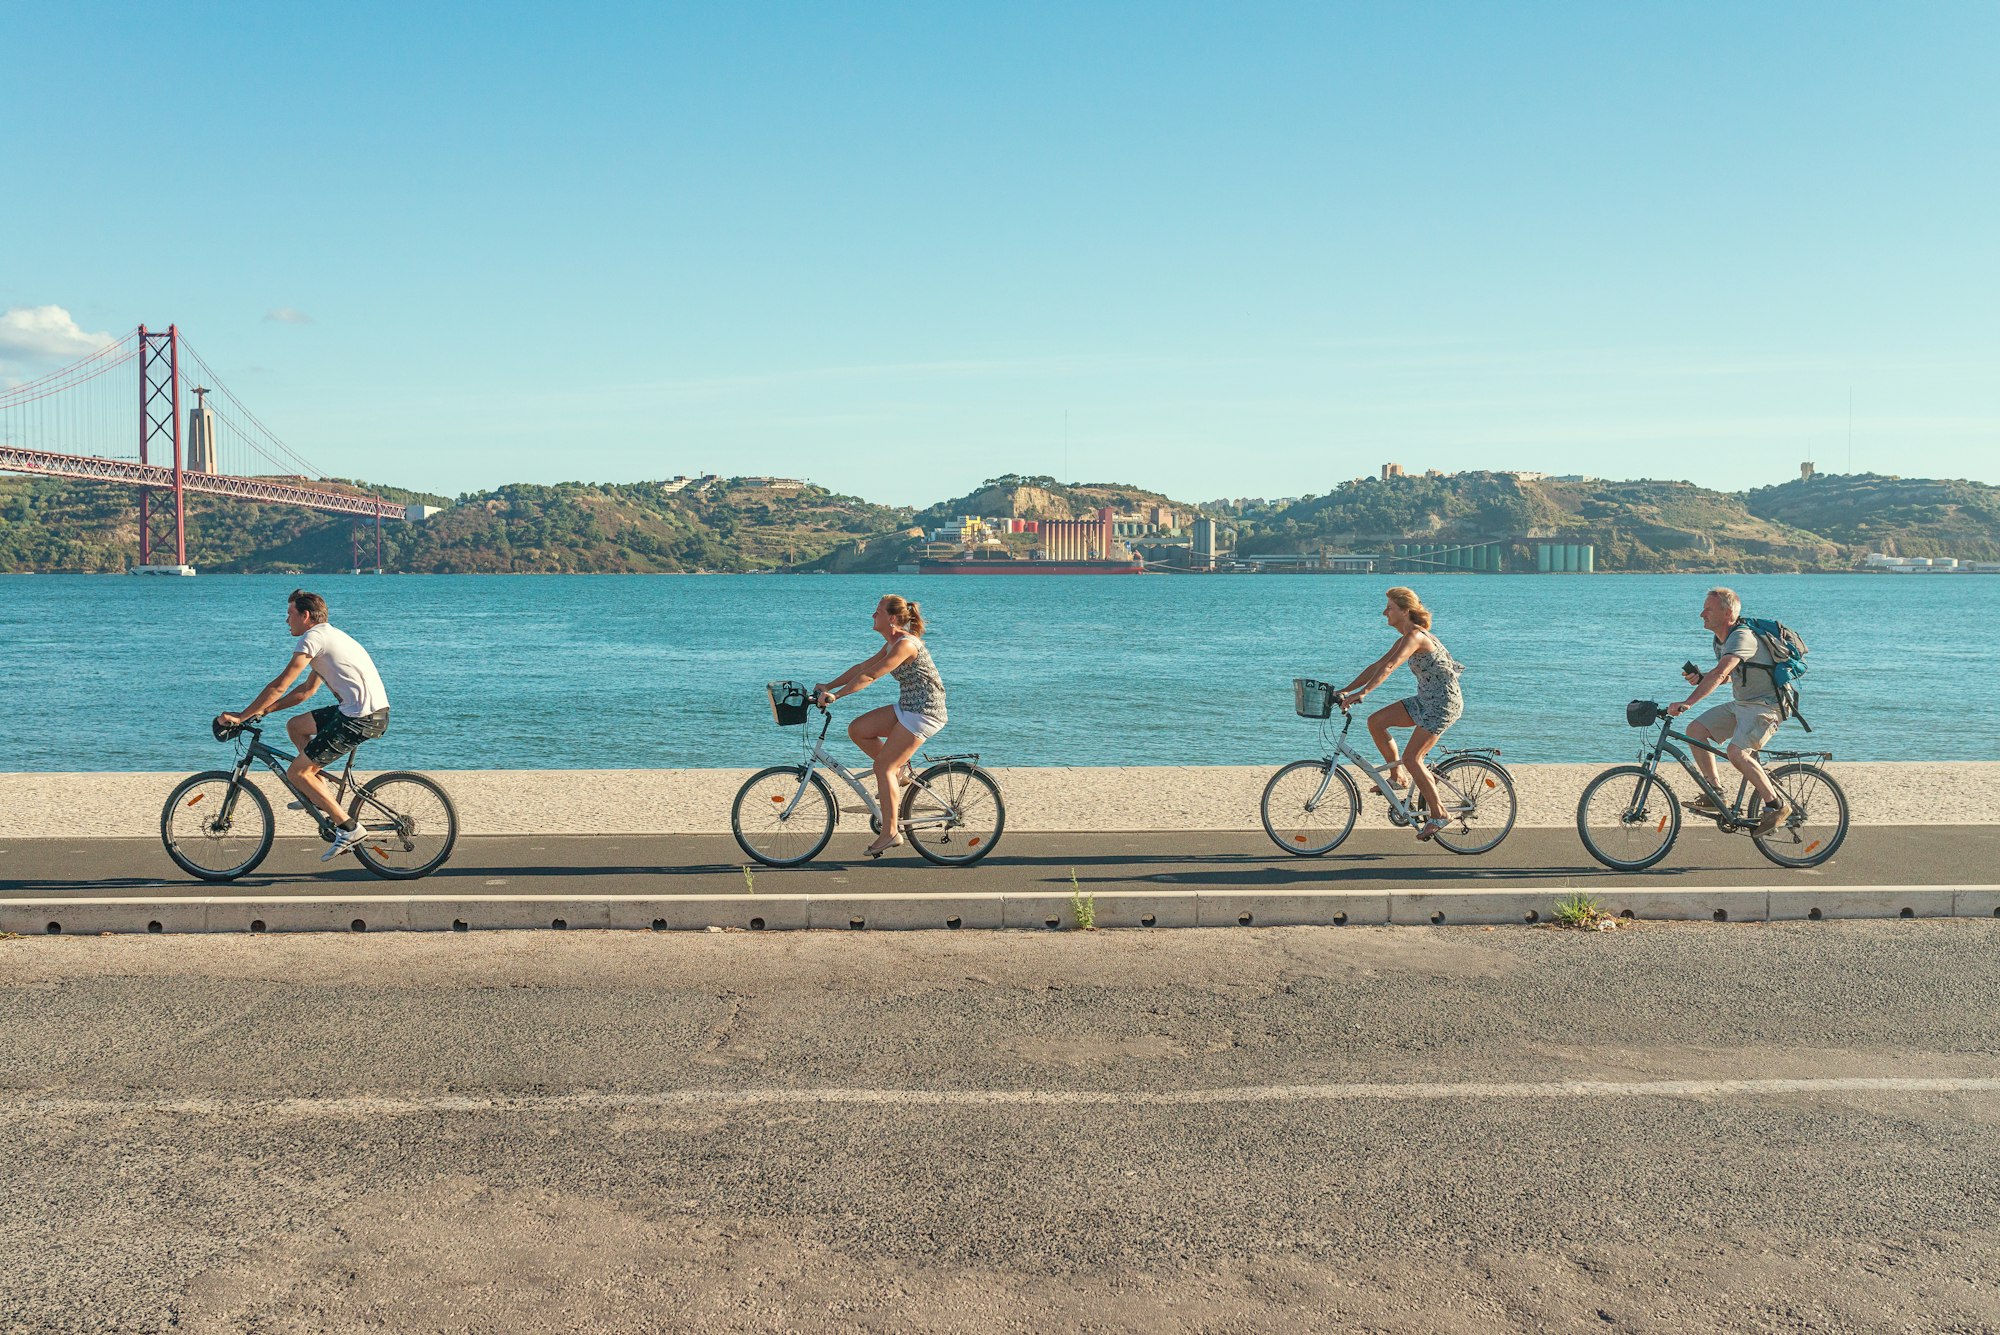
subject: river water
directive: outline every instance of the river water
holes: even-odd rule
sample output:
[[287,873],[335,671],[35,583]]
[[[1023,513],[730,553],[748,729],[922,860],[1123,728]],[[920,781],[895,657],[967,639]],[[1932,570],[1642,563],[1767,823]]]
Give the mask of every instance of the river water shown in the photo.
[[[1312,751],[1317,727],[1293,716],[1290,679],[1303,674],[1343,682],[1388,648],[1380,576],[1057,577],[704,576],[201,576],[194,579],[0,575],[0,770],[190,770],[224,761],[206,726],[214,712],[241,707],[288,659],[284,597],[299,582],[327,597],[334,620],[373,652],[392,698],[392,732],[368,748],[370,768],[629,768],[750,766],[789,759],[798,737],[773,725],[761,691],[767,679],[826,679],[880,645],[868,626],[875,598],[890,590],[921,601],[953,718],[931,750],[975,750],[999,765],[1266,764]],[[1437,633],[1466,666],[1467,712],[1447,741],[1500,747],[1511,761],[1613,761],[1630,758],[1641,739],[1622,724],[1629,698],[1679,699],[1682,660],[1713,661],[1697,612],[1712,577],[1651,575],[1538,576],[1407,576],[1435,611]],[[1819,745],[1849,759],[2000,759],[2000,716],[1989,681],[2000,652],[2000,576],[1738,576],[1747,611],[1786,619],[1813,645],[1804,703]],[[886,680],[840,710],[892,701]],[[1371,706],[1414,692],[1406,671]],[[1779,746],[1806,740],[1789,724]]]

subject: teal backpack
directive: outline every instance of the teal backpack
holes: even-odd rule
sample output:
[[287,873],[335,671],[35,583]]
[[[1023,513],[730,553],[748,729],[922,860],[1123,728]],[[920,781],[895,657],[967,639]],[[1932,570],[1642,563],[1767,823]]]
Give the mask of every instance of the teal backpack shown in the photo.
[[1808,733],[1812,731],[1811,725],[1799,714],[1797,680],[1807,672],[1808,646],[1797,632],[1778,620],[1766,618],[1740,617],[1737,624],[1749,628],[1772,660],[1769,670],[1780,705],[1781,719],[1796,717]]

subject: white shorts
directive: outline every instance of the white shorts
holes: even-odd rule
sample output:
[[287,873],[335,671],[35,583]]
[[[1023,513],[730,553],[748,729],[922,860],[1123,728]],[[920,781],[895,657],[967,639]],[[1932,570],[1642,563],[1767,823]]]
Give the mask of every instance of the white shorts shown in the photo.
[[1756,703],[1731,701],[1707,710],[1697,720],[1714,739],[1754,752],[1765,748],[1782,723],[1776,707]]
[[945,726],[946,720],[941,718],[933,718],[906,710],[899,705],[892,706],[896,721],[912,734],[920,742],[928,740]]

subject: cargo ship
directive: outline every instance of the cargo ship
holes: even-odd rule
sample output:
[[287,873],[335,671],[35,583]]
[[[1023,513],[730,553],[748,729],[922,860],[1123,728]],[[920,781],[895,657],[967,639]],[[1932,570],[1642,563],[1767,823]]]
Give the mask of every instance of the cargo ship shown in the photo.
[[1137,559],[1024,559],[998,557],[924,558],[917,563],[918,573],[948,575],[1134,575],[1145,573],[1145,565]]

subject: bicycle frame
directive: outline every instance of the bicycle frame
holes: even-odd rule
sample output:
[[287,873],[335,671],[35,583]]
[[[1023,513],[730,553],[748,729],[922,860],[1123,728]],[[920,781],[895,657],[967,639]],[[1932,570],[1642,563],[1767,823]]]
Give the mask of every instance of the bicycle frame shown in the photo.
[[[287,768],[296,757],[261,741],[262,728],[246,725],[242,730],[248,737],[248,744],[240,748],[231,783],[218,818],[225,826],[232,817],[238,794],[253,763],[262,763],[312,816],[323,837],[330,838],[335,825],[312,797],[293,782]],[[350,750],[334,787],[337,799],[345,808],[353,801],[358,815],[359,803],[365,803],[393,821],[400,823],[402,817],[359,788],[352,778],[354,751]]]
[[[1316,812],[1331,789],[1335,764],[1342,759],[1353,763],[1367,774],[1388,803],[1395,819],[1404,824],[1417,825],[1423,819],[1420,811],[1405,803],[1394,786],[1385,780],[1386,769],[1379,769],[1354,750],[1347,740],[1354,720],[1351,710],[1343,709],[1343,723],[1326,757],[1327,769],[1315,794],[1305,805],[1306,812]],[[1452,750],[1441,753],[1447,755],[1478,754],[1499,754],[1491,747],[1465,750]],[[1322,737],[1331,730],[1330,719],[1322,722]],[[1454,811],[1470,810],[1466,806]]]
[[[1755,794],[1750,779],[1739,771],[1739,785],[1733,801],[1726,801],[1719,787],[1711,784],[1692,761],[1689,754],[1673,743],[1680,742],[1731,763],[1727,749],[1693,737],[1674,728],[1674,717],[1664,715],[1660,733],[1651,746],[1641,753],[1639,764],[1650,775],[1657,775],[1661,755],[1671,756],[1714,804],[1726,813],[1732,827],[1752,821],[1762,799],[1759,793],[1747,808],[1745,796]],[[1833,759],[1830,752],[1779,751],[1758,754],[1760,767],[1766,759],[1780,761],[1814,760],[1823,764]]]
[[[798,789],[780,815],[779,820],[789,819],[798,803],[809,789],[811,776],[822,769],[840,779],[864,804],[877,829],[881,829],[883,816],[875,795],[864,786],[863,778],[844,765],[826,749],[825,740],[832,718],[831,712],[822,708],[823,722],[818,736],[809,743],[809,752]],[[917,818],[901,823],[901,828],[911,829],[958,823],[957,813],[949,811],[945,814]],[[977,763],[977,754],[967,753],[933,758],[926,755],[915,756],[928,765],[966,758]],[[911,786],[930,792],[929,787],[917,778]]]

